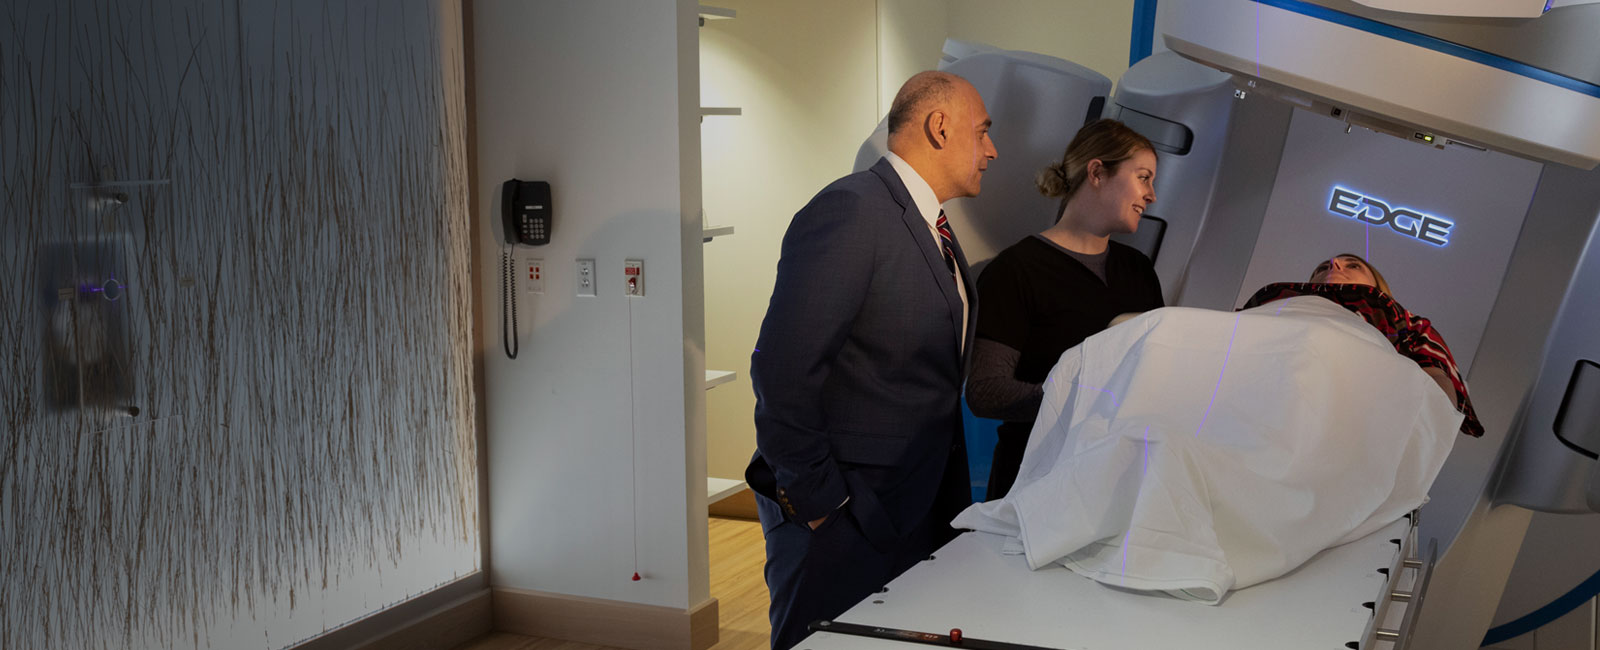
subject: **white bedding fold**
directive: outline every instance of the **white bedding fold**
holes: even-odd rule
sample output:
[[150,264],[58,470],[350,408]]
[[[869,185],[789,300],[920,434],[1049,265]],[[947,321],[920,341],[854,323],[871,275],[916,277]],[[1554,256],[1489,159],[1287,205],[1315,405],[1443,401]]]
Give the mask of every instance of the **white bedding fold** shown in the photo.
[[1450,450],[1462,417],[1429,377],[1358,316],[1320,297],[1299,297],[1236,313],[1184,308],[1162,308],[1094,336],[1064,353],[1046,382],[1044,400],[1014,487],[1005,499],[970,506],[951,525],[1012,536],[1033,569],[1057,563],[1102,583],[1135,589],[1161,591],[1215,605],[1229,591],[1283,575],[1322,549],[1362,537],[1420,505]]

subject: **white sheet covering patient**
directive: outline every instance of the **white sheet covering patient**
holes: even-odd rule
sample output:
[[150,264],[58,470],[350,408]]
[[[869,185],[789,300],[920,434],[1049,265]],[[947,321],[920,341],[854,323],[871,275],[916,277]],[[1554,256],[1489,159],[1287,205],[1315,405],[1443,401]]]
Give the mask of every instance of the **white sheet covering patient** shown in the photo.
[[1230,591],[1284,575],[1323,549],[1363,537],[1421,505],[1452,446],[1463,416],[1418,364],[1396,353],[1392,344],[1357,315],[1326,299],[1306,295],[1235,313],[1185,308],[1161,308],[1094,336],[1064,353],[1046,383],[1044,400],[1014,488],[1005,499],[972,505],[951,525],[1010,536],[1006,552],[1021,552],[1033,570],[1057,563],[1104,584],[1164,592],[1213,605]]

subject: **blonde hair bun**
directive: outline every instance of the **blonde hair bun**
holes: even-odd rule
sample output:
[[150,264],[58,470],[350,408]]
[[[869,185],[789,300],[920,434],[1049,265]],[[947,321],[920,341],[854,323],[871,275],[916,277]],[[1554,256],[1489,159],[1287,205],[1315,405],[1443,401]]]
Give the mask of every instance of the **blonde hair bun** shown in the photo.
[[1035,182],[1037,189],[1045,196],[1053,198],[1066,196],[1070,190],[1070,186],[1065,165],[1058,162],[1050,165],[1043,169],[1036,175]]

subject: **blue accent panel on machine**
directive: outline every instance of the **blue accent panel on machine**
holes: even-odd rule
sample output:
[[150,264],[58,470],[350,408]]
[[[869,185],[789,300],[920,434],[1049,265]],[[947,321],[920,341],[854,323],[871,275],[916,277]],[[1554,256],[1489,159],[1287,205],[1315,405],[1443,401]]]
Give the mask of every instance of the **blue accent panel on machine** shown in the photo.
[[1132,19],[1129,66],[1133,65],[1152,54],[1154,39],[1154,27],[1158,0],[1135,0]]
[[965,397],[961,399],[965,442],[967,450],[973,502],[984,502],[987,491],[987,486],[993,459],[994,448],[998,440],[998,432],[999,420],[980,418],[973,414],[967,404]]

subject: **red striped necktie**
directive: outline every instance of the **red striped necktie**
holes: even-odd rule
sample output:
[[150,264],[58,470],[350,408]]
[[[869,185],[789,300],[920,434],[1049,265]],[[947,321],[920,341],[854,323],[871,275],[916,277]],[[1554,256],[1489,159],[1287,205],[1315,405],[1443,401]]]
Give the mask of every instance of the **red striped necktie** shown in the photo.
[[945,213],[942,209],[936,223],[936,229],[939,235],[943,257],[948,270],[954,275],[956,271],[956,261],[953,244],[953,234],[949,226]]

